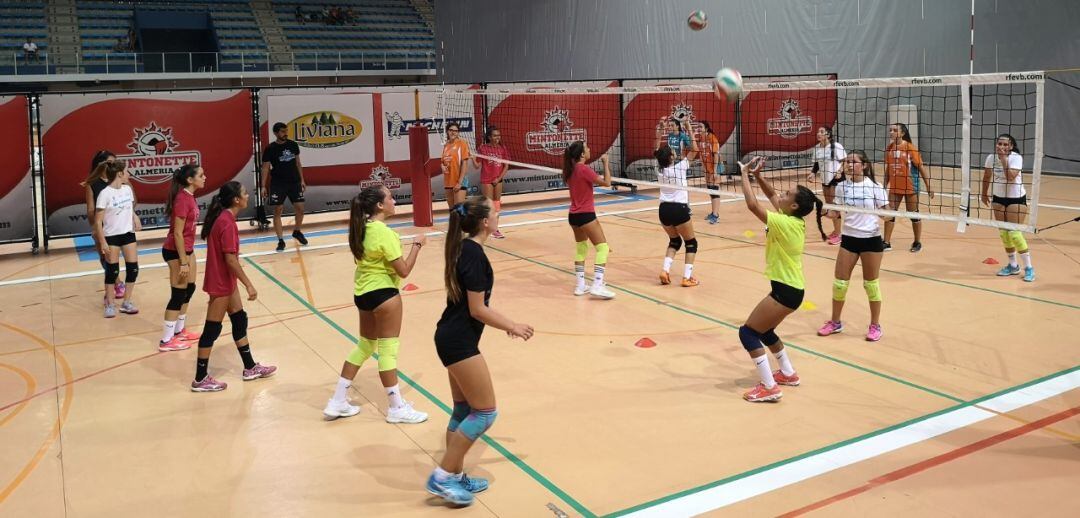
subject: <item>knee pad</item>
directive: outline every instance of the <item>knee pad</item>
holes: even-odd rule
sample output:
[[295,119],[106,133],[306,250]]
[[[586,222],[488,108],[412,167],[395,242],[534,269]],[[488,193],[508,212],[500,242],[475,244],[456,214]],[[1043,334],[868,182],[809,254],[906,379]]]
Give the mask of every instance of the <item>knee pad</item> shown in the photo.
[[581,262],[585,261],[588,248],[588,241],[581,241],[576,243],[575,248],[575,262]]
[[473,411],[467,402],[463,402],[455,401],[454,404],[447,430],[452,433],[457,430],[464,419]]
[[223,327],[221,322],[206,321],[201,335],[199,341],[199,348],[211,348],[218,337],[219,337]]
[[1008,231],[1012,242],[1017,251],[1028,251],[1028,246],[1025,239],[1020,231],[1012,230],[1014,231]]
[[192,297],[196,290],[196,284],[192,282],[188,284],[186,288],[185,295],[184,303],[189,303]]
[[472,441],[477,440],[486,431],[491,428],[498,414],[494,408],[489,410],[474,410],[467,415],[460,425],[458,429],[461,433]]
[[247,336],[248,318],[245,310],[241,310],[228,315],[232,325],[232,334],[234,341],[238,342]]
[[1014,248],[1012,237],[1010,234],[1010,231],[1003,229],[999,229],[999,236],[1001,241],[1005,248]]
[[849,281],[840,279],[834,279],[833,283],[832,294],[834,301],[845,301],[847,292],[849,287]]
[[362,337],[358,340],[357,347],[347,356],[346,361],[351,364],[360,367],[369,358],[374,354],[377,340]]
[[130,263],[125,263],[126,272],[125,277],[125,282],[129,284],[136,282],[138,276],[139,270],[138,262],[134,262]]
[[757,332],[745,325],[744,325],[739,328],[739,338],[744,348],[749,352],[759,349],[763,347],[761,334]]
[[682,244],[682,240],[680,236],[677,236],[669,238],[668,248],[672,249],[677,252],[681,248]]
[[695,237],[694,239],[690,239],[686,241],[686,253],[691,254],[696,254],[698,247],[698,242]]
[[913,225],[919,223],[921,223],[921,219],[917,218],[911,218],[911,222]]
[[493,201],[493,207],[495,212],[500,212],[501,210],[501,201]]
[[105,269],[105,284],[110,285],[115,284],[119,276],[119,263],[107,263]]
[[895,217],[888,217],[883,219],[885,220],[883,221],[890,223],[895,223]]
[[872,302],[880,302],[882,299],[878,278],[873,280],[865,281],[864,280],[863,285],[868,297],[868,300]]
[[166,307],[167,310],[176,311],[180,311],[186,300],[186,289],[173,287],[172,286],[169,300]]
[[377,340],[378,360],[378,370],[381,372],[393,370],[397,369],[397,361],[400,343],[399,337],[392,337],[390,338],[380,338]]
[[[720,186],[718,185],[706,185],[707,189],[710,190],[718,191],[720,190]],[[710,194],[710,199],[719,199],[720,197],[721,196]]]
[[609,245],[606,243],[601,243],[596,245],[596,253],[595,264],[599,265],[603,265],[607,263],[608,256],[609,252]]
[[776,345],[780,340],[778,336],[775,332],[775,327],[761,334],[761,340],[763,344],[770,347]]

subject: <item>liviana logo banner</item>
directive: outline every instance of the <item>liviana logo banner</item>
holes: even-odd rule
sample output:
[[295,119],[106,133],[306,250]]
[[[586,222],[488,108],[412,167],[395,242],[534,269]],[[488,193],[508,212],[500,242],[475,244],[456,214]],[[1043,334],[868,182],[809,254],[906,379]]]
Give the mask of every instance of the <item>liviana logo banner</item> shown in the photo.
[[356,119],[340,112],[334,111],[321,111],[310,113],[297,117],[288,123],[288,137],[297,142],[298,146],[314,149],[321,149],[337,147],[348,144],[360,136],[363,130],[361,123]]
[[781,102],[781,107],[777,112],[779,117],[767,119],[767,133],[771,135],[777,135],[785,139],[795,139],[801,134],[810,132],[813,125],[813,119],[808,116],[802,116],[798,101],[794,99],[788,99]]
[[153,120],[148,125],[142,128],[135,128],[133,141],[126,146],[134,153],[116,157],[125,161],[129,172],[134,180],[144,184],[161,184],[169,181],[174,171],[182,166],[202,162],[199,151],[185,151],[180,149],[180,143],[174,139],[173,128],[160,126]]
[[561,155],[570,144],[578,140],[586,141],[586,130],[573,128],[574,122],[570,120],[568,110],[564,110],[555,105],[551,110],[546,111],[544,118],[541,123],[542,131],[529,132],[525,134],[526,146],[529,151],[542,151],[550,155]]

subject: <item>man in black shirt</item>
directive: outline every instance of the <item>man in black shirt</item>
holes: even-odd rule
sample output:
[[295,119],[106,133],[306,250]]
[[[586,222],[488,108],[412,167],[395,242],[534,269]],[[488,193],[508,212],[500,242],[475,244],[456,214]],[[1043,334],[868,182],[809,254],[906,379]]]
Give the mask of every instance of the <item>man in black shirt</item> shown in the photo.
[[273,130],[276,140],[268,145],[264,151],[262,159],[262,175],[263,195],[267,200],[266,204],[274,208],[274,229],[278,238],[277,251],[285,250],[285,243],[283,239],[281,218],[284,201],[287,197],[292,204],[295,214],[295,223],[292,237],[305,246],[308,242],[301,230],[304,213],[304,192],[306,188],[299,156],[300,152],[297,142],[287,139],[287,125],[279,122],[274,124]]

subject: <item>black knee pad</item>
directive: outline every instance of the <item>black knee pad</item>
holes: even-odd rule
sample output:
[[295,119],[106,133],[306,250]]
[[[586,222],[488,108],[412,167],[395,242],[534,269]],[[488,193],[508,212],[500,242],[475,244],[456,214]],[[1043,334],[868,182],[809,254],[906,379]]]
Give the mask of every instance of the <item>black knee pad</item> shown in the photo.
[[691,254],[697,254],[698,244],[696,238],[692,239],[686,240],[686,253]]
[[751,352],[762,348],[761,334],[757,332],[745,325],[744,325],[739,328],[739,338],[746,351]]
[[211,348],[218,337],[219,337],[223,327],[221,322],[206,321],[201,335],[199,341],[199,348]]
[[668,247],[676,251],[680,249],[682,245],[682,240],[680,236],[677,236],[669,238],[669,242]]
[[234,341],[239,341],[247,336],[248,318],[245,310],[241,310],[231,314],[229,316],[232,326],[232,334]]
[[185,293],[184,303],[189,303],[192,297],[196,290],[196,286],[195,283],[189,283],[186,288]]
[[917,218],[912,218],[911,221],[912,224],[920,223],[921,221],[921,219]]
[[[707,189],[710,190],[718,191],[720,190],[720,186],[718,185],[706,185]],[[709,194],[711,200],[712,199],[719,199],[720,197],[721,196]]]
[[895,217],[886,217],[888,218],[884,218],[884,221],[892,223],[896,222],[895,221]]
[[133,262],[127,263],[126,261],[125,266],[126,267],[125,282],[129,284],[136,282],[139,272],[139,267],[138,262]]
[[767,346],[773,346],[777,344],[780,340],[778,336],[775,332],[775,328],[774,328],[767,331],[761,335],[761,339],[763,343]]
[[165,309],[172,311],[179,311],[185,302],[185,294],[186,292],[184,288],[180,288],[172,287],[171,289],[170,298]]
[[119,276],[119,263],[106,263],[105,272],[105,284],[115,284]]

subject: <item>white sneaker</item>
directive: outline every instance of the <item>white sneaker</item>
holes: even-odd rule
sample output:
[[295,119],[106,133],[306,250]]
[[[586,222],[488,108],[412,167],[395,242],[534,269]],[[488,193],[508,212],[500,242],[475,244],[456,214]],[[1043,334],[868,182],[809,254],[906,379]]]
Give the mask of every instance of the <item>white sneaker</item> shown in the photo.
[[613,299],[616,294],[611,290],[606,287],[606,285],[594,285],[589,292],[593,297],[604,299]]
[[347,400],[340,402],[331,399],[328,403],[323,412],[325,420],[332,420],[344,417],[350,417],[356,415],[361,411],[361,407],[352,405]]
[[589,293],[588,287],[587,289],[585,285],[579,285],[575,287],[574,291],[574,295],[577,296],[581,296],[586,294]]
[[414,409],[410,402],[405,402],[402,406],[395,409],[389,409],[386,418],[387,423],[399,423],[416,424],[424,422],[428,419],[428,414]]

